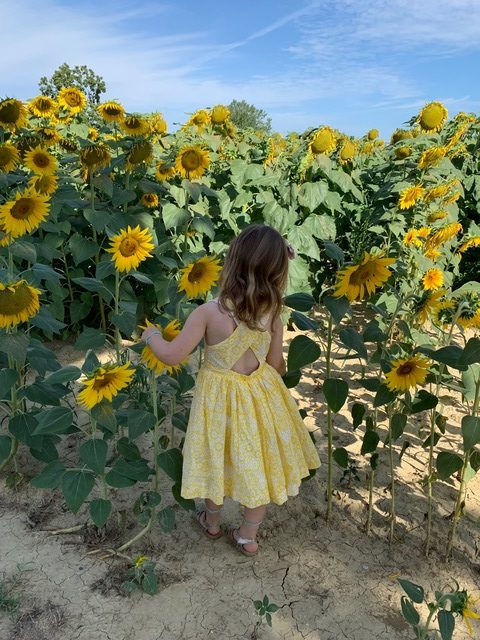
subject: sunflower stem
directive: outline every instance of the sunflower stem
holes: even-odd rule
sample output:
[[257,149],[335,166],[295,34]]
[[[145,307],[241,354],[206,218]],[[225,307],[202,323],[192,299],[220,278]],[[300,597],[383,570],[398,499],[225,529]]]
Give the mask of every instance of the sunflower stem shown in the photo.
[[13,254],[11,250],[10,246],[8,246],[8,274],[13,280],[14,274],[14,265]]
[[[457,496],[448,542],[446,554],[446,559],[449,559],[451,555],[455,538],[458,521],[461,516],[465,501],[466,491],[466,484],[465,477],[470,457],[471,450],[469,449],[464,453],[460,479],[460,485]],[[478,407],[480,399],[480,379],[476,382],[475,391],[475,396],[471,413],[470,416],[476,416],[478,411]]]
[[158,402],[157,381],[155,373],[152,369],[151,372],[151,388],[153,411],[155,418],[155,424],[153,433],[154,463],[154,468],[155,472],[154,479],[154,490],[158,492],[159,486],[159,471],[158,460],[159,448],[160,426],[158,416]]
[[122,545],[117,549],[116,548],[116,553],[120,553],[124,551],[130,547],[136,542],[149,532],[153,524],[155,513],[155,509],[152,509],[149,520],[146,526],[137,534],[132,538]]
[[[119,310],[120,284],[120,274],[117,268],[115,271],[115,293],[114,302],[115,316],[118,320]],[[119,328],[115,324],[114,331],[114,338],[116,354],[117,364],[120,364],[120,357],[121,337]]]
[[389,415],[388,428],[389,461],[390,470],[391,486],[391,498],[390,521],[390,526],[389,541],[391,545],[394,540],[394,535],[396,516],[395,493],[395,471],[393,453],[393,445],[392,422],[391,415]]
[[[327,479],[327,502],[326,523],[330,521],[332,509],[333,474],[333,427],[332,412],[327,402],[327,430],[328,452]],[[330,313],[328,322],[327,337],[326,362],[326,378],[330,378],[331,366],[331,354],[333,338],[333,319]]]
[[63,260],[65,267],[65,274],[68,288],[70,297],[70,302],[74,302],[73,288],[72,287],[69,268],[68,266],[68,262],[66,256],[65,251],[63,251]]
[[373,509],[373,492],[375,471],[372,466],[369,475],[368,485],[369,495],[367,516],[366,527],[366,532],[368,536],[371,532],[372,519]]
[[[95,207],[95,196],[93,180],[93,171],[89,171],[90,197],[90,208],[92,215],[92,219],[94,219]],[[104,303],[103,297],[101,291],[98,292],[99,305],[101,321],[101,328],[105,333],[107,327],[105,314]],[[94,242],[98,245],[97,233],[94,225],[92,222],[93,236]],[[98,251],[95,255],[95,262],[97,266],[100,258]]]

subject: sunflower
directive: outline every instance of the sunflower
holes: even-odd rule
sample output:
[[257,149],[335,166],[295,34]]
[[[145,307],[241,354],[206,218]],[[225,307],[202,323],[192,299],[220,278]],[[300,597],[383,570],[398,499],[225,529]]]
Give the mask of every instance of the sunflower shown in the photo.
[[407,246],[422,246],[422,242],[418,239],[418,231],[415,229],[412,229],[408,230],[403,239],[403,243]]
[[88,131],[87,138],[92,141],[96,141],[99,137],[99,131],[94,127],[89,127]]
[[378,138],[379,136],[379,130],[375,128],[371,129],[370,129],[367,134],[367,138],[370,140],[374,140]]
[[76,87],[65,87],[60,90],[58,96],[58,102],[60,106],[66,108],[69,114],[74,114],[79,113],[85,109],[87,103],[85,93]]
[[28,104],[28,108],[32,114],[38,117],[45,117],[49,118],[53,116],[58,106],[57,102],[52,98],[48,96],[40,95],[31,100]]
[[28,184],[28,188],[37,193],[46,196],[50,196],[57,190],[58,186],[58,178],[54,175],[46,175],[42,176],[33,176],[30,180]]
[[17,139],[15,147],[16,146],[19,152],[21,159],[24,159],[27,152],[40,145],[42,141],[39,136],[35,135],[26,135],[28,136],[23,136]]
[[108,122],[113,122],[117,123],[122,121],[125,115],[125,111],[124,107],[120,104],[114,101],[108,101],[97,106],[97,110],[102,119]]
[[97,368],[95,372],[85,379],[80,381],[85,388],[78,395],[80,403],[90,409],[100,402],[105,399],[111,402],[113,398],[117,395],[119,391],[128,386],[136,370],[132,367],[129,361],[122,366],[106,365]]
[[148,122],[150,129],[151,133],[156,136],[161,136],[166,134],[167,130],[167,123],[161,113],[153,113],[148,117]]
[[219,125],[223,124],[227,121],[230,116],[230,111],[227,106],[221,105],[216,105],[211,109],[210,114],[210,118],[213,125]]
[[442,200],[442,204],[446,206],[452,204],[458,200],[461,196],[462,195],[460,191],[458,191],[447,197]]
[[464,592],[466,597],[461,610],[460,613],[467,627],[470,636],[473,636],[473,628],[470,620],[474,619],[479,620],[480,618],[480,613],[476,612],[471,608],[479,599],[473,600],[469,594],[468,596],[465,590]]
[[144,163],[148,163],[152,159],[153,155],[153,147],[151,143],[147,140],[142,140],[132,145],[128,154],[127,155],[126,166],[127,170],[131,170],[137,165]]
[[109,148],[105,144],[102,143],[98,144],[90,144],[82,148],[80,152],[80,160],[83,166],[89,171],[93,171],[96,169],[105,167],[110,164],[111,157]]
[[403,140],[410,139],[413,137],[412,131],[402,129],[399,129],[395,130],[391,137],[391,139],[390,144],[394,144],[399,141]]
[[6,232],[2,222],[0,220],[0,247],[6,247],[10,245],[13,240],[10,234]]
[[120,123],[120,127],[127,135],[138,136],[146,135],[149,131],[149,125],[147,120],[141,117],[133,115],[129,115],[124,118]]
[[441,220],[447,217],[448,215],[446,211],[440,210],[438,210],[431,213],[427,216],[427,220],[430,224],[436,221]]
[[448,116],[448,112],[445,106],[439,102],[430,102],[422,108],[417,119],[419,125],[422,131],[428,133],[432,133],[440,130],[443,126]]
[[461,138],[468,129],[470,124],[466,123],[458,127],[457,131],[454,133],[448,142],[447,149],[449,150],[453,147],[459,142]]
[[27,321],[38,313],[40,307],[39,298],[41,291],[30,285],[24,279],[7,284],[0,283],[0,328],[7,328],[10,326],[16,326],[21,323]]
[[37,175],[52,175],[58,170],[58,162],[56,158],[39,146],[25,153],[24,165],[31,171]]
[[407,391],[411,388],[424,383],[427,376],[430,363],[425,357],[415,355],[409,358],[402,358],[394,360],[390,363],[391,369],[385,376],[387,387],[392,391],[399,391],[397,392]]
[[158,195],[155,193],[144,193],[141,199],[141,203],[148,208],[153,208],[158,207],[159,201]]
[[27,125],[27,111],[24,104],[19,100],[13,98],[9,99],[8,98],[0,101],[0,127],[13,131],[14,131]]
[[364,154],[368,155],[372,154],[375,148],[375,142],[365,142],[360,149],[360,152]]
[[37,228],[42,221],[48,216],[50,204],[47,197],[42,195],[37,194],[32,191],[28,190],[23,193],[17,193],[15,200],[8,201],[4,204],[0,206],[0,221],[3,225],[5,232],[11,234],[12,238],[18,237]]
[[441,146],[439,147],[433,147],[424,151],[421,156],[418,165],[420,169],[424,170],[435,165],[444,158],[447,151],[447,147]]
[[408,187],[402,191],[399,200],[399,209],[409,209],[413,207],[423,196],[424,192],[424,188],[420,185],[413,185]]
[[399,159],[404,159],[408,157],[412,154],[412,148],[408,146],[403,146],[396,148],[394,152],[396,157]]
[[[159,375],[165,371],[170,374],[180,371],[181,365],[186,364],[188,358],[176,365],[168,365],[164,363],[155,355],[150,346],[146,345],[141,354],[141,358],[148,368],[152,369],[156,375]],[[163,328],[158,324],[150,323],[147,319],[146,325],[155,327],[162,332],[162,338],[170,343],[180,332],[180,325],[178,321],[174,320],[169,323]]]
[[339,152],[339,161],[341,164],[345,164],[351,161],[355,155],[356,151],[356,144],[350,140],[346,140],[342,145]]
[[459,252],[462,253],[466,252],[467,250],[473,247],[477,247],[480,246],[480,236],[475,236],[462,243],[458,249]]
[[181,148],[176,158],[175,167],[179,174],[188,179],[193,179],[201,177],[204,174],[210,163],[209,155],[207,151],[198,146],[186,146]]
[[441,301],[446,292],[443,288],[432,293],[425,291],[414,307],[414,312],[417,319],[420,324],[425,324],[429,318],[433,317],[437,314],[440,307]]
[[13,171],[17,166],[20,159],[20,155],[16,147],[9,143],[4,143],[6,144],[0,145],[0,172],[9,173]]
[[164,161],[162,161],[157,164],[156,171],[156,176],[159,181],[168,180],[176,174],[175,168]]
[[417,229],[417,234],[419,238],[426,239],[430,234],[432,230],[431,227],[419,227],[421,228]]
[[332,127],[325,126],[320,128],[314,133],[309,146],[312,153],[316,155],[319,154],[327,154],[334,150],[336,145],[336,137]]
[[430,240],[432,243],[437,245],[442,244],[450,240],[460,233],[463,229],[462,224],[458,222],[449,224],[435,232],[431,237]]
[[204,128],[210,124],[210,117],[207,111],[202,109],[195,112],[190,118],[186,124],[186,126],[196,126],[198,131],[202,131]]
[[59,142],[61,148],[68,153],[72,153],[78,150],[78,145],[76,141],[71,139],[66,138],[62,138]]
[[185,291],[188,298],[195,298],[206,293],[215,285],[218,280],[221,267],[217,258],[205,256],[198,260],[189,264],[181,270],[181,276],[179,284],[179,291]]
[[366,250],[363,258],[359,263],[344,268],[338,272],[334,295],[337,297],[346,296],[350,302],[356,300],[360,300],[373,293],[388,280],[391,274],[389,266],[395,262],[395,258],[384,258],[379,255],[370,254]]
[[40,137],[42,141],[42,146],[51,146],[57,143],[61,140],[61,136],[59,132],[55,129],[50,127],[40,127],[36,129],[36,132]]
[[480,328],[480,297],[475,293],[469,293],[459,297],[446,300],[439,305],[435,318],[437,323],[445,328],[451,326],[454,321],[461,327],[465,329],[472,328]]
[[121,272],[125,271],[128,272],[132,269],[136,269],[140,263],[149,257],[152,257],[151,251],[154,247],[152,235],[148,229],[141,229],[138,224],[135,228],[127,227],[127,229],[122,229],[119,234],[113,236],[110,240],[111,245],[107,252],[113,254],[112,259],[114,261],[116,269]]
[[443,285],[444,281],[444,274],[440,269],[436,268],[432,268],[427,270],[423,276],[422,281],[424,290],[438,290]]

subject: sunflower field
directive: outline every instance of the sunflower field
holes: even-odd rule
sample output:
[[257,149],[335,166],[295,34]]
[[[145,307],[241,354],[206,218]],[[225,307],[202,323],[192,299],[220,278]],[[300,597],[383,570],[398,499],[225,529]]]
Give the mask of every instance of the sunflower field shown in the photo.
[[[424,474],[426,552],[434,545],[435,484],[450,479],[455,482],[456,496],[445,555],[451,555],[464,507],[469,483],[480,467],[480,286],[476,277],[480,252],[480,118],[463,112],[450,119],[443,103],[430,102],[385,144],[374,128],[358,139],[325,125],[302,133],[266,135],[263,131],[236,130],[224,105],[197,111],[172,134],[161,114],[130,114],[115,100],[98,105],[98,127],[85,120],[86,97],[78,88],[62,88],[56,99],[40,95],[25,103],[12,97],[0,101],[0,463],[10,487],[26,481],[43,490],[59,489],[72,513],[86,508],[94,525],[101,529],[126,501],[139,524],[135,534],[115,551],[123,553],[156,525],[168,533],[175,525],[175,509],[163,505],[160,484],[168,478],[173,497],[185,510],[194,509],[194,502],[180,497],[183,440],[195,374],[202,357],[201,349],[178,367],[166,366],[138,338],[142,327],[155,323],[168,341],[176,337],[190,311],[214,295],[224,253],[231,239],[248,224],[261,222],[274,226],[295,247],[285,305],[285,323],[298,331],[288,351],[287,387],[298,385],[302,369],[321,358],[327,374],[319,383],[318,401],[327,405],[327,418],[323,433],[328,449],[326,519],[333,513],[334,468],[351,469],[352,455],[345,447],[334,448],[336,414],[348,403],[352,428],[362,435],[361,455],[356,462],[365,473],[370,497],[365,525],[367,534],[372,530],[373,494],[378,464],[388,468],[390,540],[395,538],[395,478],[414,426],[412,416],[424,416],[423,449],[429,452]],[[371,394],[372,402],[351,402],[349,384],[336,373],[339,352],[344,360],[360,362],[362,374],[356,380]],[[441,396],[459,393],[463,411],[457,448],[450,448]],[[61,365],[50,345],[53,338],[71,341],[85,355],[82,366]],[[75,456],[65,454],[67,442],[74,444]]]

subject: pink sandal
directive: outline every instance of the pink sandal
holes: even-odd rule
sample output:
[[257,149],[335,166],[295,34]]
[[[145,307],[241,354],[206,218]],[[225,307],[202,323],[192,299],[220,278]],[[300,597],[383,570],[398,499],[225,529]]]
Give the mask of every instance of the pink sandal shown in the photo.
[[[258,552],[258,544],[256,539],[252,539],[244,538],[238,535],[239,529],[237,528],[229,528],[227,532],[229,540],[234,543],[235,547],[244,555],[250,557],[256,556]],[[258,527],[263,521],[255,522],[248,521],[244,519],[243,522],[245,524]],[[248,544],[257,544],[257,549],[254,551],[248,551],[244,546]]]

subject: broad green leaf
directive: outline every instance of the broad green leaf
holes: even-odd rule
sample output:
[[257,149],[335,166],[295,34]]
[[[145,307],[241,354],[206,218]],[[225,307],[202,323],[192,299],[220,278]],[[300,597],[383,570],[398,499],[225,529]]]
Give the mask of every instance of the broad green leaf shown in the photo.
[[288,295],[284,299],[285,305],[289,307],[298,311],[305,312],[311,310],[315,303],[315,301],[312,295],[307,293],[300,292]]
[[27,353],[27,349],[29,344],[29,337],[24,333],[19,332],[14,334],[8,334],[0,335],[0,351],[13,358],[19,365],[23,365],[25,361]]
[[328,191],[328,187],[326,183],[320,182],[311,183],[306,181],[301,187],[298,194],[298,201],[301,206],[307,208],[311,213],[323,202]]
[[460,347],[453,345],[449,345],[451,346],[443,347],[437,350],[432,350],[432,349],[424,347],[418,350],[427,355],[432,359],[436,361],[447,365],[458,370],[466,370],[466,365],[462,364],[463,351]]
[[441,609],[438,613],[438,621],[441,638],[443,640],[452,640],[455,626],[455,620],[453,615],[451,612],[444,609]]
[[73,421],[73,413],[71,409],[63,406],[59,406],[51,409],[43,410],[36,414],[36,417],[38,424],[32,435],[57,434],[62,434],[67,432],[72,427]]
[[480,363],[480,339],[476,337],[471,337],[468,341],[463,350],[463,353],[460,359],[460,364],[469,365],[477,363]]
[[347,348],[352,350],[356,352],[361,358],[367,359],[368,355],[362,336],[352,327],[347,327],[339,330],[339,337],[341,341]]
[[99,280],[95,278],[83,277],[72,278],[73,282],[83,288],[91,292],[95,292],[97,293],[101,291],[105,291],[105,287],[103,283]]
[[125,460],[121,459],[116,461],[111,471],[113,471],[132,480],[146,482],[151,474],[151,470],[145,460]]
[[67,365],[61,368],[45,377],[45,382],[51,385],[53,384],[62,383],[73,381],[78,379],[82,374],[81,370],[77,367],[73,365]]
[[127,422],[129,438],[133,440],[154,427],[156,422],[155,414],[141,409],[136,409],[134,410],[130,410],[128,414]]
[[354,402],[351,408],[351,412],[353,424],[353,429],[356,429],[363,421],[366,411],[366,407],[362,403]]
[[176,482],[172,487],[172,494],[174,498],[177,502],[184,510],[189,511],[195,511],[195,501],[192,499],[186,499],[181,496],[181,482]]
[[406,621],[411,625],[417,625],[420,620],[420,616],[411,602],[406,596],[401,596],[401,607],[403,615]]
[[323,384],[323,391],[328,405],[331,410],[336,413],[341,409],[347,400],[349,389],[348,383],[343,380],[335,378],[327,378]]
[[152,571],[145,574],[143,578],[142,584],[142,588],[145,593],[152,596],[157,593],[158,586],[157,577],[155,573]]
[[167,506],[158,512],[158,520],[161,528],[163,532],[168,534],[174,529],[176,521],[175,511],[171,506]]
[[104,401],[94,406],[91,410],[91,415],[92,417],[100,427],[102,427],[112,433],[116,433],[117,429],[117,423],[116,416],[111,404],[107,401]]
[[293,371],[288,371],[282,378],[286,387],[290,389],[293,388],[299,384],[302,375],[300,370],[295,370]]
[[322,302],[329,312],[333,318],[336,324],[339,324],[346,314],[352,315],[352,313],[350,304],[346,297],[323,296]]
[[342,265],[344,261],[344,253],[340,247],[336,244],[332,242],[327,240],[323,240],[324,248],[326,254],[330,259],[335,261],[337,264]]
[[101,528],[105,525],[112,510],[112,504],[110,500],[98,498],[90,502],[89,509],[92,520],[97,527]]
[[13,369],[2,369],[0,372],[0,399],[10,399],[10,391],[19,379],[19,375],[17,371]]
[[453,453],[447,452],[440,452],[437,457],[436,463],[436,467],[439,478],[443,480],[447,479],[449,477],[461,469],[463,465],[463,459],[458,455]]
[[65,469],[63,462],[59,460],[56,460],[51,462],[42,470],[40,474],[31,479],[30,483],[37,488],[42,488],[55,489],[60,485]]
[[367,430],[364,436],[361,449],[361,455],[366,455],[375,451],[378,445],[380,438],[378,433],[374,430]]
[[68,507],[73,513],[77,513],[83,503],[93,488],[95,483],[94,477],[90,471],[69,469],[64,472],[61,481],[61,487],[63,495]]
[[166,229],[169,229],[182,226],[190,219],[190,214],[187,210],[180,208],[172,203],[167,202],[162,208],[162,216],[164,224]]
[[305,331],[316,331],[319,327],[318,323],[307,316],[297,311],[292,311],[290,317],[292,322],[296,325],[298,329]]
[[406,426],[407,420],[407,415],[402,413],[394,413],[391,418],[391,427],[392,441],[394,442],[403,435]]
[[341,447],[334,450],[332,456],[334,460],[341,468],[346,469],[348,468],[348,453],[345,448]]
[[299,335],[294,338],[291,343],[289,348],[287,360],[287,368],[289,372],[297,370],[316,361],[321,356],[321,350],[317,343],[310,338],[304,335]]
[[96,242],[77,233],[75,233],[70,238],[68,243],[75,265],[77,265],[94,256],[101,251]]
[[480,417],[474,416],[464,416],[462,419],[461,428],[463,439],[464,451],[467,451],[471,449],[480,442]]
[[104,473],[108,450],[108,446],[106,442],[98,438],[95,438],[88,440],[81,445],[79,452],[80,458],[91,470],[100,475]]
[[398,581],[411,600],[415,603],[419,604],[424,601],[424,590],[421,586],[411,582],[407,580],[398,578]]
[[0,463],[3,463],[10,455],[12,448],[13,439],[7,435],[0,435]]
[[106,334],[99,329],[92,328],[86,327],[77,339],[74,345],[75,349],[82,350],[100,348],[104,346],[106,337]]
[[181,482],[182,474],[183,457],[180,449],[176,448],[172,448],[159,454],[157,458],[157,462],[160,468],[175,482]]
[[391,402],[397,397],[396,393],[392,391],[388,388],[386,384],[381,384],[378,389],[375,397],[373,402],[373,406],[376,407],[382,406]]
[[413,399],[411,409],[411,413],[413,414],[428,410],[436,407],[439,401],[436,396],[422,389],[416,395]]

